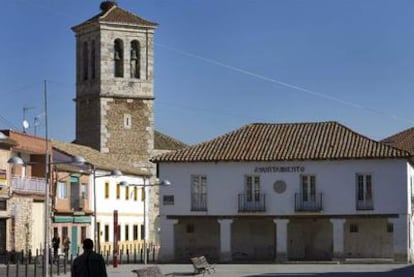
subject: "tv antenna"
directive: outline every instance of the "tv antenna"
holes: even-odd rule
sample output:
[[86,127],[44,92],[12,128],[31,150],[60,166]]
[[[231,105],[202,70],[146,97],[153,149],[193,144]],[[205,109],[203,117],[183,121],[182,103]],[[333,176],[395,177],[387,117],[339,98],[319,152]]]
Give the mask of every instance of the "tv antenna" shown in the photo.
[[37,133],[37,130],[40,125],[41,125],[41,122],[44,118],[45,114],[44,112],[40,114],[35,116],[34,119],[34,134],[36,137]]
[[23,122],[22,120],[23,133],[26,133],[28,128],[30,127],[30,125],[28,121],[26,119],[26,113],[30,110],[34,109],[36,107],[30,107],[24,106],[23,109]]

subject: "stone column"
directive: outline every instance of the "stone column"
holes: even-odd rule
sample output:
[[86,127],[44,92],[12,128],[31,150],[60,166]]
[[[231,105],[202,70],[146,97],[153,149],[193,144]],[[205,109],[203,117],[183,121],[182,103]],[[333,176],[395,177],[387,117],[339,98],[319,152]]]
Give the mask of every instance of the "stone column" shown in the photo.
[[289,222],[289,219],[275,219],[273,220],[276,225],[276,262],[282,262],[287,260],[287,226]]
[[345,219],[336,219],[332,218],[334,219],[329,219],[332,224],[333,228],[332,227],[333,235],[333,258],[337,260],[339,260],[343,259],[344,255],[344,225],[346,221]]
[[227,262],[231,261],[232,258],[231,253],[231,225],[233,221],[232,219],[218,219],[218,221],[220,225],[220,261],[223,262]]
[[174,253],[175,247],[174,243],[175,241],[174,227],[178,222],[178,220],[173,220],[163,217],[161,218],[160,241],[160,246],[161,246],[159,255],[160,259],[160,261],[165,262],[169,262],[173,261],[175,257]]
[[409,226],[408,227],[409,218],[405,215],[400,214],[398,218],[389,218],[388,221],[393,224],[393,254],[395,262],[400,262],[407,263],[409,258],[409,250],[408,246],[409,236],[408,230]]

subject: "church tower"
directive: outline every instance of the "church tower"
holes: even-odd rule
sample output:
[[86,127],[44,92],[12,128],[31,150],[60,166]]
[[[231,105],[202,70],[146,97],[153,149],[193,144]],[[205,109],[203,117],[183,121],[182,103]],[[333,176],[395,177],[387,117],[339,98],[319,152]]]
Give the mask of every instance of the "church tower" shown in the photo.
[[129,162],[137,167],[150,169],[151,165],[149,161],[154,145],[154,120],[153,116],[154,88],[153,82],[154,48],[153,40],[156,23],[148,21],[119,7],[115,1],[105,1],[100,4],[101,12],[88,20],[72,28],[76,35],[76,143],[92,147],[117,159]]

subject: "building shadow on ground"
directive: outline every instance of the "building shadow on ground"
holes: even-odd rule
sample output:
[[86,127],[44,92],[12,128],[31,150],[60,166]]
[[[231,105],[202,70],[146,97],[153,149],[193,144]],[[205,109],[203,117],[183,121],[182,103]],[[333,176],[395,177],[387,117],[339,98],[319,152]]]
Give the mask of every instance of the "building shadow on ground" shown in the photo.
[[414,277],[414,266],[412,265],[401,268],[384,272],[338,272],[316,273],[266,273],[250,275],[245,275],[240,277]]

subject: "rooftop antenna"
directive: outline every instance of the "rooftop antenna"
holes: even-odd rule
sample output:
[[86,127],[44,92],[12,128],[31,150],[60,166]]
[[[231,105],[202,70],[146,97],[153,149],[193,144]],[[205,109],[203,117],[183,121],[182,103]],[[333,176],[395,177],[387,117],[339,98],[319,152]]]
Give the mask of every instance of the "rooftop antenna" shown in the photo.
[[34,134],[36,137],[37,133],[37,130],[39,126],[40,126],[42,121],[44,117],[44,112],[34,117]]
[[34,109],[36,107],[30,107],[24,106],[23,109],[23,122],[22,120],[23,133],[27,133],[27,130],[30,126],[29,122],[26,119],[26,115],[27,111]]

